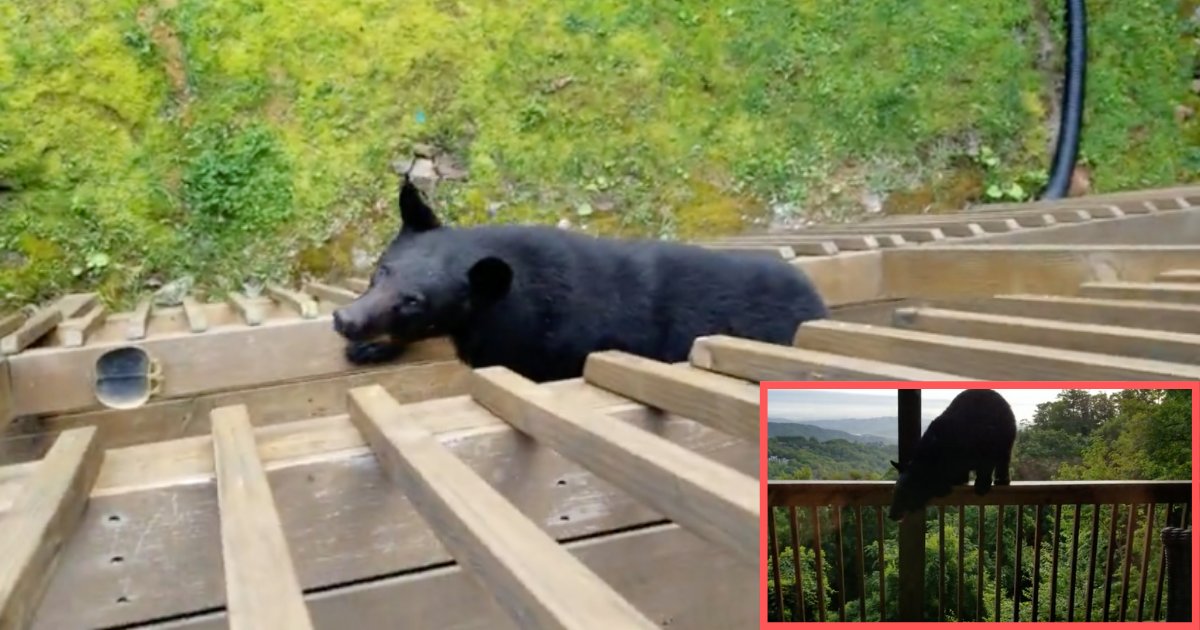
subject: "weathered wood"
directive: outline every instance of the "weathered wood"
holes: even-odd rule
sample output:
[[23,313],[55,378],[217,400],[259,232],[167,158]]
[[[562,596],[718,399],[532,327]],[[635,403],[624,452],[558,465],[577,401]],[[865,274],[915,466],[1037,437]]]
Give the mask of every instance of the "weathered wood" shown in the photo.
[[[345,341],[333,331],[330,316],[308,320],[292,320],[268,326],[252,327],[226,327],[212,330],[201,339],[188,335],[150,337],[136,344],[161,364],[165,378],[158,398],[172,398],[238,388],[254,387],[359,370],[344,358]],[[54,348],[14,355],[10,360],[15,415],[58,413],[98,408],[92,392],[92,370],[97,357],[112,346],[92,344],[81,348]],[[454,359],[452,347],[445,339],[434,339],[410,345],[401,360],[406,363]]]
[[974,380],[949,374],[913,368],[902,364],[887,363],[725,336],[710,336],[695,339],[690,356],[691,364],[702,369],[752,381],[840,380],[952,381]]
[[69,294],[61,298],[50,307],[61,310],[63,320],[75,317],[88,310],[99,303],[99,296],[95,293],[80,293],[78,294]]
[[796,333],[795,346],[885,362],[898,362],[917,368],[940,369],[984,380],[1200,380],[1200,366],[1025,345],[874,326],[821,320],[802,324]]
[[149,320],[153,306],[153,300],[148,298],[142,300],[131,314],[127,322],[126,338],[130,340],[139,340],[146,337]]
[[303,319],[313,319],[320,314],[316,303],[309,295],[287,289],[278,285],[271,284],[266,286],[265,291],[272,299],[287,306],[298,313]]
[[0,355],[14,355],[20,352],[51,332],[63,319],[63,311],[52,306],[42,309],[21,324],[17,330],[0,339]]
[[934,307],[1000,315],[1023,316],[1089,324],[1120,326],[1179,332],[1200,333],[1200,305],[1172,304],[1163,302],[1085,298],[1063,296],[1014,294],[974,300],[938,300],[928,303]]
[[5,337],[14,331],[20,328],[21,326],[28,318],[26,313],[19,311],[4,316],[0,316],[0,338]]
[[202,305],[195,300],[192,296],[185,296],[182,301],[182,306],[190,329],[192,333],[198,333],[205,332],[209,327],[207,317]]
[[769,235],[739,236],[706,242],[705,244],[732,246],[784,246],[817,242],[831,242],[841,251],[861,251],[878,249],[881,243],[872,235],[805,235],[791,232]]
[[846,304],[877,300],[884,297],[883,250],[877,251],[843,253],[836,256],[818,257],[800,257],[790,263],[806,273],[828,306],[833,307]]
[[346,304],[355,300],[358,296],[355,292],[344,288],[317,282],[309,282],[304,285],[304,292],[315,297],[319,300],[337,305]]
[[379,386],[369,386],[349,392],[352,421],[365,438],[391,480],[397,484],[454,557],[509,616],[518,624],[547,628],[655,628],[654,624],[590,571],[440,443]]
[[96,304],[91,310],[79,316],[61,322],[57,329],[62,345],[68,347],[79,347],[84,345],[91,334],[104,323],[106,315],[106,307],[102,304]]
[[211,416],[214,461],[218,499],[226,594],[230,628],[234,630],[253,630],[261,628],[295,628],[299,630],[312,627],[268,480],[259,456],[254,433],[245,406],[215,408]]
[[12,406],[12,399],[11,382],[7,358],[0,353],[0,436],[5,435],[9,422],[13,419]]
[[261,307],[253,302],[245,295],[239,292],[230,292],[227,297],[230,305],[248,326],[257,326],[261,325],[264,319],[264,314]]
[[1189,283],[1133,282],[1116,281],[1112,282],[1087,282],[1080,286],[1079,294],[1084,297],[1108,299],[1126,299],[1188,304],[1200,304],[1200,284]]
[[760,436],[759,403],[759,387],[743,381],[712,373],[691,369],[686,365],[672,365],[617,351],[591,353],[585,363],[584,378],[587,382],[650,406],[693,419],[708,426],[756,443]]
[[[942,230],[947,236],[960,237],[980,236],[986,233],[1004,233],[1022,229],[1020,225],[1014,219],[1002,218],[994,218],[976,215],[974,216],[942,218],[940,214],[933,217],[924,217],[908,220],[902,220],[892,219],[879,224],[883,225],[901,227],[934,227]],[[872,222],[865,225],[873,225]]]
[[[583,564],[662,626],[702,630],[722,630],[753,627],[758,621],[758,587],[756,570],[731,560],[729,555],[671,523],[565,543],[564,547]],[[307,600],[317,628],[391,628],[416,627],[444,630],[523,630],[521,626],[500,613],[490,599],[458,565],[423,569],[414,573],[314,593]],[[218,612],[148,627],[178,630],[226,630],[225,615]],[[653,567],[653,588],[646,588],[646,567]]]
[[1106,218],[1077,223],[1065,223],[1042,230],[990,235],[971,240],[972,242],[1002,244],[1028,244],[1049,243],[1063,245],[1073,244],[1088,245],[1131,245],[1144,244],[1167,245],[1190,245],[1196,242],[1195,234],[1200,234],[1200,213],[1195,210],[1172,210],[1162,212],[1117,218]]
[[24,628],[28,626],[40,603],[50,580],[59,563],[59,552],[78,524],[101,463],[102,454],[93,429],[80,429],[62,434],[44,459],[36,465],[35,470],[14,500],[10,513],[0,521],[0,628]]
[[[921,215],[893,215],[869,221],[866,225],[886,225],[902,223],[919,223],[923,221],[934,223],[941,221],[957,220],[962,221],[987,220],[1010,220],[1015,222],[1018,227],[1045,227],[1056,225],[1057,221],[1053,215],[1041,210],[1030,210],[986,211],[977,209],[967,211],[941,214]],[[1010,229],[1013,224],[1006,224]]]
[[837,253],[837,248],[831,243],[820,242],[816,243],[798,243],[795,247],[789,246],[757,245],[729,245],[707,244],[702,247],[716,251],[733,254],[744,255],[758,255],[774,257],[784,260],[790,260],[796,258],[798,254],[811,255],[829,255]]
[[881,250],[883,279],[887,297],[899,298],[916,296],[927,299],[962,296],[986,297],[998,294],[1028,293],[1069,295],[1077,293],[1081,284],[1092,281],[1124,279],[1131,281],[1147,281],[1164,270],[1200,264],[1200,245],[1179,246],[1107,245],[927,245],[920,247]]
[[1006,315],[997,315],[933,308],[905,308],[896,310],[895,324],[899,327],[941,334],[1047,347],[1143,358],[1184,364],[1200,362],[1200,334],[1193,334],[1061,321]]
[[539,391],[535,384],[504,368],[486,368],[475,371],[470,387],[472,396],[477,402],[521,431],[561,453],[705,539],[731,550],[743,560],[757,567],[759,561],[758,536],[759,509],[755,479],[646,432],[613,422],[602,414],[580,409],[570,401]]
[[344,285],[350,289],[360,294],[365,293],[368,289],[370,285],[368,279],[358,278],[348,278],[343,281]]
[[865,224],[849,224],[847,225],[828,225],[816,226],[797,231],[796,233],[802,235],[872,235],[877,237],[881,235],[895,235],[915,243],[925,243],[945,240],[948,236],[938,227],[925,228],[897,227],[882,225],[876,228]]
[[[976,495],[971,484],[955,485],[948,496],[931,499],[929,506],[973,505],[1066,504],[1073,503],[1087,505],[1187,502],[1190,492],[1190,482],[1184,481],[1014,481],[1008,486],[993,486],[985,496]],[[774,507],[835,506],[845,507],[887,505],[891,502],[895,484],[888,481],[772,481],[768,482],[768,504]]]
[[1156,282],[1172,283],[1200,283],[1200,269],[1175,269],[1162,272],[1155,279]]

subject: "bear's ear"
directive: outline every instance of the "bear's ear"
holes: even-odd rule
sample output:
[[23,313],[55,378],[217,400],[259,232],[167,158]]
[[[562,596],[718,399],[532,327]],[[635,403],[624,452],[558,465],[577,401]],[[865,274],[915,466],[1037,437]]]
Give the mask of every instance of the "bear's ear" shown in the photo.
[[905,466],[893,460],[889,461],[893,467],[899,472],[904,472],[904,470]]
[[399,193],[398,205],[402,222],[402,230],[412,232],[424,232],[438,228],[442,225],[433,210],[424,200],[420,192],[412,182],[407,173],[403,177]]
[[513,275],[512,268],[504,261],[496,257],[489,256],[480,260],[473,265],[468,273],[472,302],[477,305],[485,305],[499,300],[507,294],[511,286]]

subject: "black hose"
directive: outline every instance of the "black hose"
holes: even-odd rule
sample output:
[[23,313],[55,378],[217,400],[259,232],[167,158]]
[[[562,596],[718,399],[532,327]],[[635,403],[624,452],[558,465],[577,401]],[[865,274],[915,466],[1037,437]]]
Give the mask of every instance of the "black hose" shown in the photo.
[[1048,182],[1041,196],[1042,199],[1060,199],[1067,195],[1078,154],[1082,123],[1086,68],[1086,21],[1085,0],[1065,0],[1066,57],[1065,70],[1065,82],[1063,90],[1060,124],[1053,161],[1049,171]]

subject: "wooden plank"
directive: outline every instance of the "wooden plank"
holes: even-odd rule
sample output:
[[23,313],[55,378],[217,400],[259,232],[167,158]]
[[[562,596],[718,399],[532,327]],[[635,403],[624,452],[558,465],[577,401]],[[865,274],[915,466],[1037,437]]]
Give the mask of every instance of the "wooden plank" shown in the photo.
[[832,243],[824,242],[807,244],[799,243],[796,247],[786,246],[758,245],[727,245],[707,244],[701,246],[712,250],[731,254],[744,255],[758,255],[775,257],[785,260],[795,259],[798,254],[811,255],[829,255],[837,253],[837,248]]
[[887,362],[901,363],[922,369],[941,369],[983,380],[1200,380],[1200,366],[1181,364],[1001,342],[874,326],[823,320],[801,324],[794,345],[804,348]]
[[[700,630],[721,630],[755,627],[758,617],[756,572],[674,524],[662,524],[565,543],[569,552],[642,611],[663,626]],[[316,625],[321,628],[397,628],[412,627],[464,630],[520,630],[524,628],[498,612],[488,595],[471,580],[460,565],[426,568],[413,573],[335,588],[310,595],[308,601]],[[147,627],[180,630],[226,630],[225,614],[217,612]],[[647,588],[647,567],[653,567],[653,588]]]
[[1002,244],[1034,244],[1041,243],[1093,245],[1140,244],[1171,245],[1191,245],[1196,243],[1195,235],[1200,233],[1200,210],[1171,210],[1138,216],[1098,219],[1083,223],[1065,223],[1042,230],[1017,233],[989,235],[972,241]]
[[[966,211],[942,214],[916,215],[894,215],[871,220],[865,225],[886,225],[902,223],[912,223],[916,224],[925,221],[932,223],[951,220],[967,221],[982,220],[1011,220],[1019,227],[1048,227],[1058,223],[1052,214],[1036,210],[998,211],[983,211],[975,209]],[[1000,230],[1007,231],[1006,227],[1010,229],[1014,223],[1005,223],[998,226]]]
[[343,281],[343,284],[350,289],[360,294],[365,293],[369,288],[369,282],[367,279],[357,278],[348,278]]
[[[930,500],[929,506],[978,505],[1019,505],[1073,503],[1095,505],[1155,503],[1159,504],[1187,502],[1190,495],[1190,482],[1184,481],[1014,481],[1008,486],[992,486],[986,495],[976,495],[972,484],[955,485],[949,495]],[[887,505],[892,499],[895,483],[888,481],[773,481],[768,481],[768,504],[779,507],[804,507],[812,505],[847,507]]]
[[[224,327],[212,330],[202,338],[186,335],[151,337],[136,344],[159,362],[165,375],[159,399],[262,386],[347,372],[362,371],[361,367],[348,363],[344,356],[345,341],[333,331],[329,315],[310,320],[297,319],[259,327]],[[77,348],[54,348],[14,355],[10,362],[15,415],[23,415],[79,411],[99,407],[92,392],[92,368],[100,354],[111,347],[92,345]],[[400,361],[406,363],[454,359],[452,346],[445,339],[432,339],[409,345]],[[267,351],[247,352],[247,348],[271,349]]]
[[59,299],[52,307],[57,308],[61,311],[63,319],[69,319],[77,316],[95,306],[99,301],[99,296],[95,293],[80,293],[78,294],[69,294]]
[[1154,280],[1158,282],[1177,283],[1200,283],[1200,269],[1175,269],[1162,272]]
[[10,421],[13,420],[11,384],[8,362],[5,356],[0,355],[0,436],[5,435]]
[[690,363],[698,368],[753,381],[786,381],[809,380],[853,381],[957,381],[974,380],[955,375],[914,368],[901,364],[895,364],[772,344],[726,336],[710,336],[695,339],[690,356]]
[[1200,245],[1149,246],[1145,245],[952,245],[948,244],[884,250],[879,252],[883,258],[882,273],[886,296],[894,298],[915,297],[930,299],[949,297],[986,297],[998,294],[1077,294],[1082,283],[1099,280],[1148,281],[1163,270],[1200,264]]
[[274,300],[287,306],[298,313],[305,319],[312,319],[318,316],[319,312],[316,302],[311,297],[300,292],[290,290],[275,284],[268,284],[265,289],[266,293]]
[[1200,304],[1200,285],[1192,283],[1137,282],[1113,281],[1115,282],[1089,282],[1081,284],[1079,294],[1084,297],[1107,299],[1126,299],[1188,304]]
[[929,302],[930,306],[999,315],[1023,316],[1091,324],[1129,327],[1190,333],[1200,333],[1200,305],[1175,304],[1149,301],[1101,299],[1045,295],[1013,294],[975,300],[950,300]]
[[253,302],[245,295],[239,292],[230,292],[227,297],[230,305],[248,326],[258,326],[262,324],[265,316],[261,307]]
[[882,251],[870,251],[866,252],[849,252],[827,257],[801,257],[791,262],[793,266],[805,272],[829,307],[876,300],[886,297],[885,292]]
[[304,285],[303,292],[311,295],[322,301],[329,302],[338,305],[347,304],[355,300],[358,296],[355,292],[344,288],[317,282],[309,282]]
[[153,300],[148,298],[139,302],[136,308],[130,315],[127,326],[126,338],[130,340],[139,340],[146,337],[149,320],[153,306]]
[[253,630],[259,628],[295,628],[299,630],[312,627],[267,477],[261,461],[247,410],[244,406],[216,408],[211,415],[214,464],[218,497],[224,573],[230,628],[234,630]]
[[439,540],[515,623],[543,628],[656,628],[654,624],[526,517],[460,459],[452,454],[378,385],[350,390],[351,418],[390,477],[438,535]]
[[[1021,230],[1022,226],[1014,218],[996,218],[976,215],[932,215],[906,220],[893,217],[881,221],[877,224],[898,227],[936,227],[942,229],[945,234],[958,237],[977,236],[986,233],[1003,233]],[[870,222],[865,225],[875,225],[875,222]]]
[[899,327],[941,334],[1125,356],[1138,357],[1166,362],[1189,363],[1200,363],[1200,334],[1147,330],[1137,328],[1089,324],[1017,316],[984,314],[934,308],[906,308],[895,311],[895,324]]
[[625,424],[615,423],[605,415],[580,409],[569,400],[547,394],[533,383],[506,368],[477,369],[470,385],[473,399],[524,433],[571,459],[710,542],[730,549],[742,560],[755,566],[759,563],[758,534],[759,508],[757,494],[758,484],[755,479],[663,439]]
[[205,332],[209,327],[207,317],[202,305],[191,296],[185,296],[182,302],[182,306],[190,329],[192,333],[198,333]]
[[716,374],[690,369],[686,365],[672,365],[618,351],[590,353],[585,364],[584,379],[588,382],[623,396],[662,410],[690,418],[711,427],[756,443],[760,434],[759,407],[759,387],[743,381]]
[[59,561],[59,551],[78,525],[100,466],[103,453],[95,439],[95,429],[78,429],[61,435],[24,485],[8,516],[0,521],[0,628],[24,628],[28,626],[40,603]]
[[19,311],[4,316],[0,316],[0,339],[19,329],[28,318],[26,313]]
[[53,306],[44,308],[25,321],[17,330],[0,339],[0,355],[15,355],[28,347],[51,332],[63,319],[63,311]]
[[843,235],[872,235],[878,237],[882,235],[894,235],[902,237],[906,241],[917,243],[935,242],[945,240],[947,236],[942,230],[936,227],[925,228],[899,227],[881,225],[876,227],[868,224],[851,224],[849,225],[820,225],[798,230],[798,234],[822,236]]
[[64,321],[60,323],[57,330],[63,346],[70,347],[79,347],[85,344],[89,336],[93,334],[96,329],[104,323],[106,315],[106,307],[102,304],[96,304],[91,310],[79,316]]
[[[762,246],[766,245],[783,246],[816,242],[832,242],[839,250],[850,251],[864,251],[878,249],[881,245],[879,240],[873,235],[805,235],[791,232],[775,234],[731,237],[700,243],[705,245],[752,246]],[[889,239],[889,246],[894,242]]]

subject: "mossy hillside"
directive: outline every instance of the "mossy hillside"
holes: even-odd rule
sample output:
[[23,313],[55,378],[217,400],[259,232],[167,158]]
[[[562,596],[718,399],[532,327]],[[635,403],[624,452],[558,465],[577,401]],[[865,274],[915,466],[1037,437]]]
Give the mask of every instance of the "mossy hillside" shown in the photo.
[[[191,274],[213,294],[251,279],[293,280],[299,273],[332,274],[347,270],[357,253],[373,251],[395,227],[393,160],[407,157],[417,141],[451,151],[470,179],[439,185],[434,199],[455,223],[569,220],[591,232],[685,238],[737,231],[773,204],[832,220],[860,211],[864,193],[877,194],[890,212],[950,208],[987,197],[1032,194],[1049,158],[1047,74],[1038,68],[1034,6],[998,0],[961,3],[897,0],[870,2],[500,2],[323,0],[136,3],[128,0],[46,5],[22,0],[0,6],[0,185],[0,304],[10,306],[69,290],[96,287],[119,306],[153,283]],[[1093,45],[1084,149],[1097,191],[1164,184],[1190,177],[1187,146],[1172,113],[1188,91],[1190,54],[1178,6],[1145,0],[1089,1]]]

